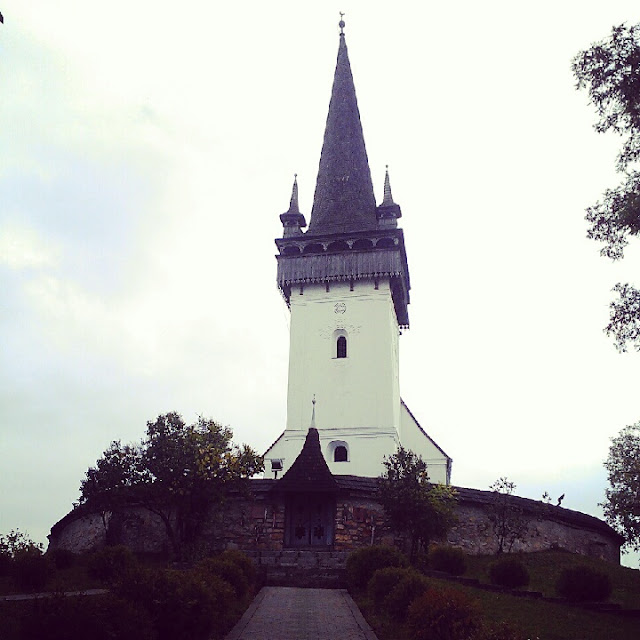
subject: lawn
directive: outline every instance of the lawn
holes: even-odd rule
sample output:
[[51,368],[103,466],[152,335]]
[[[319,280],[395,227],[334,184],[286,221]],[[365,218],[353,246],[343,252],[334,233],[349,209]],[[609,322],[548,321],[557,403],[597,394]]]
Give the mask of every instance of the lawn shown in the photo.
[[[508,623],[522,632],[520,638],[546,640],[638,640],[640,636],[640,618],[622,617],[609,613],[588,611],[571,605],[521,597],[507,593],[499,593],[463,585],[437,578],[429,578],[431,585],[436,589],[452,588],[462,592],[478,604],[484,620],[489,623]],[[640,571],[634,570],[594,559],[558,551],[518,555],[519,559],[528,567],[532,582],[526,589],[540,592],[549,597],[555,596],[555,582],[563,568],[580,564],[586,564],[606,573],[611,579],[613,591],[610,601],[621,604],[625,608],[640,608]],[[400,624],[391,620],[380,611],[375,611],[366,593],[361,592],[352,594],[369,623],[375,630],[380,640],[412,640],[404,623]],[[495,561],[495,557],[468,557],[468,570],[465,576],[479,579],[482,583],[489,583],[488,568]]]

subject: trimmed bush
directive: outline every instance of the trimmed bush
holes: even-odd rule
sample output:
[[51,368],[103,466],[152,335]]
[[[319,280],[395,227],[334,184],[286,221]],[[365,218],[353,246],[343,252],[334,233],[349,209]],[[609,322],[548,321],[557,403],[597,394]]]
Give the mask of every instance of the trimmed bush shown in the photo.
[[231,585],[218,576],[210,575],[205,578],[196,571],[152,570],[138,568],[128,572],[115,588],[117,595],[122,598],[146,609],[150,616],[158,640],[203,640],[223,638],[230,629],[239,611],[239,602]]
[[587,601],[600,601],[608,599],[612,591],[611,581],[607,575],[588,566],[580,565],[573,567],[564,569],[560,575],[556,583],[556,590],[557,594],[571,600],[584,602]]
[[422,575],[413,571],[408,571],[394,587],[390,591],[383,601],[383,608],[390,617],[397,621],[401,621],[406,618],[408,609],[412,602],[429,588],[429,581]]
[[74,553],[66,549],[54,549],[46,553],[46,557],[49,558],[57,570],[63,570],[68,569],[76,563],[77,558]]
[[247,555],[240,551],[236,550],[226,550],[218,557],[221,559],[235,564],[241,568],[248,582],[253,585],[256,581],[257,571],[254,563]]
[[411,564],[417,571],[424,572],[429,569],[429,558],[428,554],[423,551],[420,551],[415,553],[411,560]]
[[429,567],[435,570],[445,572],[456,576],[463,575],[466,571],[466,557],[463,551],[457,548],[446,546],[440,546],[430,549],[428,557]]
[[198,578],[189,572],[167,570],[158,573],[154,582],[152,591],[154,596],[152,611],[154,626],[158,634],[158,640],[188,640],[209,638],[216,620],[216,615],[221,613],[215,602],[215,597],[211,589]]
[[155,640],[156,636],[148,613],[141,607],[108,594],[103,596],[65,597],[59,595],[35,600],[29,606],[22,620],[20,637],[26,640],[72,640],[90,638],[94,640]]
[[515,558],[506,558],[493,564],[490,568],[490,577],[492,584],[510,588],[515,588],[527,586],[530,580],[529,574],[527,569],[521,561]]
[[350,588],[361,590],[365,589],[370,579],[377,570],[389,567],[406,567],[408,564],[407,557],[394,547],[381,545],[376,545],[359,549],[350,554],[346,563],[346,574],[347,582]]
[[430,588],[420,596],[413,601],[408,610],[408,624],[413,640],[454,640],[471,638],[481,630],[481,616],[477,605],[464,594],[454,589],[443,588],[438,590]]
[[250,586],[248,581],[241,567],[229,560],[225,560],[221,557],[209,558],[202,561],[194,568],[196,574],[206,581],[211,577],[217,577],[224,580],[233,587],[235,594],[238,598],[243,598],[249,592]]
[[529,640],[530,635],[525,633],[506,622],[500,622],[502,623],[494,624],[484,625],[481,632],[478,634],[474,640]]
[[129,548],[120,544],[119,546],[109,546],[91,554],[88,559],[88,571],[90,575],[104,581],[113,581],[120,578],[133,569],[138,565],[137,559]]
[[0,551],[0,576],[5,576],[10,574],[12,565],[12,557],[6,552]]
[[377,608],[381,607],[383,600],[390,592],[411,570],[407,568],[393,567],[386,567],[375,572],[369,581],[367,587],[368,594]]
[[21,589],[32,591],[36,591],[44,589],[50,573],[50,567],[48,559],[37,549],[18,552],[13,559],[12,564],[12,573],[17,586]]

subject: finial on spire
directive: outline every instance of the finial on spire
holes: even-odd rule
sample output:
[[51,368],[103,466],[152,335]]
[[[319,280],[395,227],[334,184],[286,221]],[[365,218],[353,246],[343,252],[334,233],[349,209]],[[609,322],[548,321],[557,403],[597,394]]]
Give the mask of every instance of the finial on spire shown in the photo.
[[310,428],[316,428],[315,421],[315,413],[316,397],[314,393],[312,401],[312,415],[311,419]]
[[343,36],[344,36],[344,31],[345,23],[343,19],[345,14],[344,12],[339,12],[341,18],[339,22],[340,31],[340,35]]
[[385,175],[383,197],[383,201],[382,206],[389,206],[395,204],[393,200],[390,184],[388,165],[385,165],[386,170]]

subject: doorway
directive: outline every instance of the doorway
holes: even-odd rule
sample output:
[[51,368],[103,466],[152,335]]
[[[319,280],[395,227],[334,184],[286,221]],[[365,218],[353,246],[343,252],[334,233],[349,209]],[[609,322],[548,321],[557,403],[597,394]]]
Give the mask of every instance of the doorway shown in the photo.
[[304,494],[291,496],[287,502],[285,516],[285,546],[296,548],[327,548],[333,544],[335,509],[335,500],[325,495]]

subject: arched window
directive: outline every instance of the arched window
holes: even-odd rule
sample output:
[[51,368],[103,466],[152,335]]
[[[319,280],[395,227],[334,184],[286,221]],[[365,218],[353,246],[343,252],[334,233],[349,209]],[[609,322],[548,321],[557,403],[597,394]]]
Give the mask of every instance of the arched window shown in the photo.
[[334,462],[348,462],[348,457],[347,450],[345,446],[339,445],[334,450]]
[[347,358],[347,340],[345,336],[339,336],[336,343],[337,348],[336,355],[337,358]]

